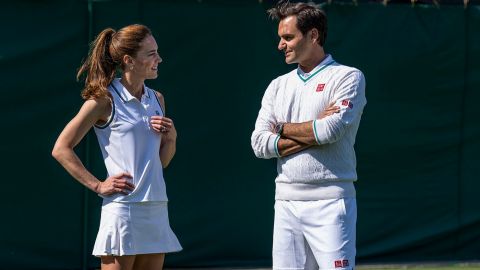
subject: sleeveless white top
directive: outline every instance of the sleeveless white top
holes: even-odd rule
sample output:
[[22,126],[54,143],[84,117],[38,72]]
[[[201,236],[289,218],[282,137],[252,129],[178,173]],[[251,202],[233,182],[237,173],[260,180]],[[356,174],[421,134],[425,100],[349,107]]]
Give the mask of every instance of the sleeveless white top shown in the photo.
[[129,180],[135,185],[135,189],[127,195],[121,194],[116,194],[109,196],[101,196],[105,201],[126,202],[167,201],[166,188],[163,176],[163,169],[159,154],[161,139],[161,135],[155,132],[150,125],[150,118],[154,115],[164,116],[163,111],[155,92],[144,85],[144,92],[140,101],[131,95],[125,87],[120,83],[120,79],[116,78],[108,88],[112,98],[112,113],[106,124],[102,126],[95,126],[95,131],[102,153],[107,171],[109,177],[127,171],[133,178]]

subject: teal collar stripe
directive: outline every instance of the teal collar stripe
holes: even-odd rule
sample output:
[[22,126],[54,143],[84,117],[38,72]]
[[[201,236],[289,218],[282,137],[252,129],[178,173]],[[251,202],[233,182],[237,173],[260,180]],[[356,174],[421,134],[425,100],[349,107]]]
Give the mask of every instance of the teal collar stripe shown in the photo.
[[304,82],[308,81],[310,79],[330,65],[336,62],[333,60],[327,63],[322,67],[318,69],[315,73],[311,74],[308,78],[305,79],[301,77],[297,70],[297,73],[298,77]]

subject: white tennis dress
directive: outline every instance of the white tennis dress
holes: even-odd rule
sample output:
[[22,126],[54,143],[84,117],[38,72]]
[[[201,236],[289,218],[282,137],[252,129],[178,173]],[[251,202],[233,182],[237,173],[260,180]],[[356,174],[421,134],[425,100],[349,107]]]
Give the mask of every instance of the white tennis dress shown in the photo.
[[127,195],[117,194],[110,196],[103,196],[103,202],[100,226],[93,251],[94,256],[114,255],[118,256],[127,255],[176,252],[182,249],[177,238],[169,226],[166,189],[163,174],[163,170],[159,155],[161,136],[153,130],[150,124],[150,118],[154,115],[165,115],[154,91],[145,86],[141,101],[133,97],[117,78],[113,81],[108,89],[112,97],[112,113],[106,124],[94,128],[103,156],[108,175],[110,176],[126,172],[133,176],[131,180],[136,188]]

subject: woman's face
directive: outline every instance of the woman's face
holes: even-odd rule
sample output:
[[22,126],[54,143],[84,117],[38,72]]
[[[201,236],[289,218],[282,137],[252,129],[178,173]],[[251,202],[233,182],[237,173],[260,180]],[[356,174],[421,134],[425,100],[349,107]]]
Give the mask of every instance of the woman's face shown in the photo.
[[140,43],[140,48],[136,55],[133,59],[133,69],[129,70],[136,75],[145,79],[153,79],[157,78],[158,74],[157,72],[158,64],[162,62],[162,60],[158,53],[158,47],[156,42],[153,36],[149,35]]

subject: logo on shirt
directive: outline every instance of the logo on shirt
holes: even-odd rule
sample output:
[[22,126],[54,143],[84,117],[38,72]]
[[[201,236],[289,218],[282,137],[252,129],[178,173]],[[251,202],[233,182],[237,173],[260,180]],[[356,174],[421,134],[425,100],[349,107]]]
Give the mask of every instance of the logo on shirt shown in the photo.
[[325,84],[318,84],[316,90],[316,92],[322,92],[324,90]]
[[158,117],[160,114],[158,110],[156,110],[155,113]]
[[334,262],[335,268],[344,268],[349,266],[349,261],[345,259],[343,260],[337,260]]
[[343,100],[341,104],[343,105],[341,106],[347,106],[351,109],[353,108],[353,104],[350,100],[344,99],[346,100]]

